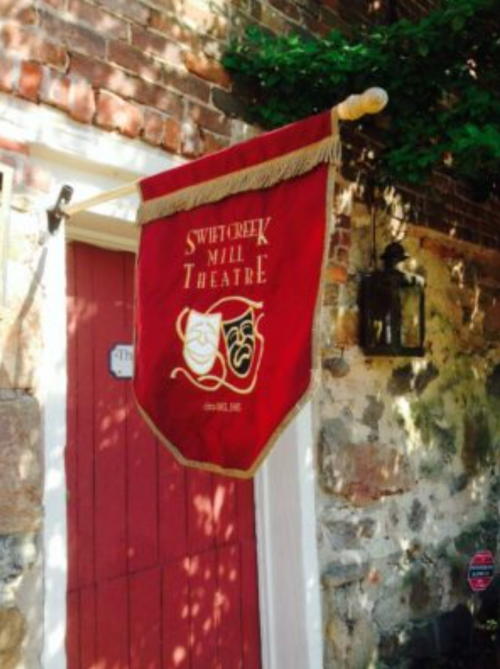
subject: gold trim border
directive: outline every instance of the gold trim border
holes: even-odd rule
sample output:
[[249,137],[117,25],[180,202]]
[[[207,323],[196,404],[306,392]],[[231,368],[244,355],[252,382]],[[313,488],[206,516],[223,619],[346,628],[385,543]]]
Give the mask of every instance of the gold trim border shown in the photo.
[[204,204],[217,202],[229,196],[242,192],[270,188],[278,183],[309,172],[320,163],[339,163],[340,153],[340,143],[335,126],[331,135],[317,142],[265,162],[178,190],[163,196],[146,201],[141,201],[137,216],[137,223],[143,225],[155,220],[168,216],[180,211],[187,211]]
[[[132,392],[138,411],[162,445],[166,447],[181,465],[217,474],[244,480],[251,479],[269,454],[279,438],[297,415],[312,398],[320,385],[321,377],[321,320],[323,305],[330,236],[333,230],[333,209],[336,168],[340,160],[340,144],[337,137],[338,127],[338,117],[336,110],[332,110],[332,138],[327,138],[335,147],[334,162],[329,161],[326,189],[325,208],[325,232],[322,265],[320,274],[317,298],[313,316],[312,333],[311,378],[307,389],[302,396],[281,422],[269,438],[265,447],[249,470],[227,468],[201,461],[191,460],[182,455],[180,451],[170,440],[165,437],[139,402],[132,382]],[[134,351],[135,349],[135,327],[134,329]],[[137,265],[138,253],[135,260]]]

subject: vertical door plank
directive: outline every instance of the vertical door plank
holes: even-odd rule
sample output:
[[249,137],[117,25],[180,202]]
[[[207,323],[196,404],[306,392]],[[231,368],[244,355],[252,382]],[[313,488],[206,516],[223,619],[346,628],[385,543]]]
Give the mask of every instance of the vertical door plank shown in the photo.
[[97,629],[96,610],[96,588],[94,586],[85,588],[80,591],[80,634],[81,656],[81,669],[96,669],[97,647],[97,642],[96,633]]
[[186,513],[187,509],[186,498],[186,475],[185,468],[178,464],[163,445],[158,444],[159,488],[159,525],[160,557],[163,564],[175,560],[180,560],[187,552],[187,524]]
[[191,669],[190,656],[190,632],[189,587],[189,560],[187,558],[166,565],[163,569],[162,627],[163,655],[163,669]]
[[204,471],[193,469],[186,470],[187,478],[187,516],[188,538],[188,550],[191,555],[212,549],[214,545],[214,530],[213,507],[212,484],[212,475]]
[[127,425],[127,462],[128,554],[129,573],[150,567],[157,563],[158,549],[158,470],[156,442],[153,436],[147,432],[142,420],[133,404],[130,388],[128,389],[129,407]]
[[67,443],[65,453],[65,463],[67,487],[68,491],[67,502],[68,561],[68,591],[74,590],[78,584],[78,571],[77,567],[78,551],[78,520],[77,497],[78,476],[77,467],[77,428],[76,424],[77,416],[76,372],[77,364],[77,339],[78,327],[76,301],[75,268],[75,256],[72,244],[67,246],[67,317],[68,321],[67,366],[68,379],[67,398]]
[[93,297],[92,274],[92,248],[80,244],[77,253],[75,247],[75,281],[77,293],[76,305],[77,323],[76,397],[78,405],[76,423],[78,437],[77,454],[77,474],[78,478],[77,495],[78,519],[78,582],[81,586],[93,583],[95,570],[94,558],[95,548],[94,521],[94,410],[95,400],[93,352],[94,348],[93,323],[96,315],[96,305]]
[[242,628],[243,662],[245,669],[260,669],[261,665],[260,654],[260,640],[257,566],[256,548],[255,541],[251,540],[241,542],[241,593],[243,605],[242,608]]
[[214,529],[216,542],[219,546],[233,542],[237,540],[237,484],[236,480],[225,476],[213,475],[213,499]]
[[[134,401],[131,381],[126,381],[127,403],[127,465],[128,555],[128,570],[132,572],[150,567],[157,563],[158,551],[158,470],[156,440],[150,429],[139,414]],[[128,254],[124,258],[124,300],[125,336],[124,343],[133,344],[133,319],[134,257]]]
[[68,594],[67,599],[67,628],[66,641],[67,663],[68,669],[80,669],[80,650],[79,627],[79,592],[73,592]]
[[240,540],[255,539],[255,513],[254,490],[253,480],[242,480],[237,482],[238,512],[238,534]]
[[190,608],[192,645],[191,650],[191,669],[218,669],[217,650],[217,598],[217,579],[215,553],[212,551],[192,557],[190,561]]
[[218,552],[218,561],[217,565],[218,573],[218,615],[219,619],[218,630],[218,645],[219,665],[220,669],[242,669],[242,636],[241,623],[242,609],[241,586],[241,570],[239,549],[237,545],[221,547]]
[[127,413],[126,400],[126,381],[112,377],[109,368],[109,354],[112,347],[126,340],[124,305],[124,269],[123,254],[116,254],[94,249],[94,288],[98,297],[98,308],[95,320],[95,421],[96,443],[95,498],[96,528],[96,569],[99,577],[112,578],[126,572],[126,422]]
[[130,669],[161,669],[161,650],[160,645],[161,623],[161,577],[159,568],[133,575],[130,579]]
[[129,616],[128,605],[127,578],[118,578],[106,581],[99,585],[97,589],[97,666],[106,669],[129,669],[129,637],[128,622]]

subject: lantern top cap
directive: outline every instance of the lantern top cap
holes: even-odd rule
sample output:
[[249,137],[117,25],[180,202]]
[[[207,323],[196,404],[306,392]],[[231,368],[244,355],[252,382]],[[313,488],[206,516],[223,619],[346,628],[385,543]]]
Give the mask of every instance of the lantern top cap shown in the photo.
[[392,242],[388,244],[384,251],[380,256],[384,263],[387,269],[392,269],[396,267],[396,265],[410,257],[402,245],[398,242]]

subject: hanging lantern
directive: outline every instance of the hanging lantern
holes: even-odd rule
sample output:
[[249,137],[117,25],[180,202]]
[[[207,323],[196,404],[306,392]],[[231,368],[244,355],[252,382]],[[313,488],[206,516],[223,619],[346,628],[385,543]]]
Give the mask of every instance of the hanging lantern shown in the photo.
[[424,356],[425,324],[425,279],[419,275],[401,270],[396,267],[409,257],[401,244],[392,241],[381,256],[385,268],[375,270],[363,276],[361,282],[360,305],[361,344],[366,354],[374,356]]

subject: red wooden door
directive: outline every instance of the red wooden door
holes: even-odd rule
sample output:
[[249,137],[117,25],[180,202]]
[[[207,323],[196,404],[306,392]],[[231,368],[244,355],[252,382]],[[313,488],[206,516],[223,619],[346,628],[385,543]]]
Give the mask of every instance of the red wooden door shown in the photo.
[[131,343],[134,260],[133,254],[111,252],[77,243],[68,246],[68,441],[67,454],[69,561],[67,646],[68,669],[260,669],[260,652],[253,484],[180,467],[165,448],[156,441],[134,408],[130,382],[112,377],[108,364],[109,351],[117,343]]

